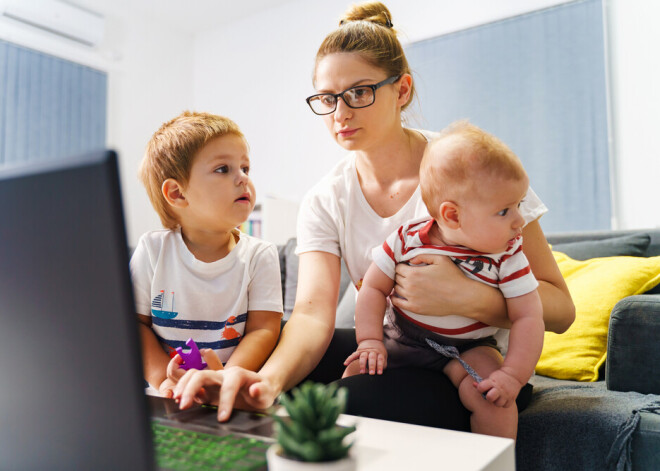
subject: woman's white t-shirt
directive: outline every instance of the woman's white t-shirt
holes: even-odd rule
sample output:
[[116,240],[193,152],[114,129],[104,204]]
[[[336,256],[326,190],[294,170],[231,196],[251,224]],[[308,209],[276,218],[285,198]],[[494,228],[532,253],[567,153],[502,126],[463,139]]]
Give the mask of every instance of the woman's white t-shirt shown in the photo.
[[[373,248],[382,244],[389,234],[408,221],[429,215],[423,202],[419,186],[401,209],[394,215],[386,218],[380,217],[372,208],[367,201],[360,186],[356,166],[356,152],[351,152],[327,175],[308,192],[302,201],[298,216],[297,227],[297,254],[314,251],[331,253],[343,258],[354,286],[358,289],[366,272],[372,261],[371,252]],[[530,187],[521,207],[521,211],[526,223],[536,220],[547,211],[546,207]],[[419,131],[428,141],[434,137],[435,133],[427,131]]]

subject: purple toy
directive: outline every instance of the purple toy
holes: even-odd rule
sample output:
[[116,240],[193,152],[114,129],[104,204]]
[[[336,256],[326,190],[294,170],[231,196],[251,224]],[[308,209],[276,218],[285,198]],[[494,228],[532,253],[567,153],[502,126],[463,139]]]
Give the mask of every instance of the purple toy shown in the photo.
[[191,337],[186,341],[186,345],[191,348],[189,351],[184,353],[182,347],[177,347],[176,351],[180,356],[183,360],[183,363],[179,367],[185,370],[193,369],[202,370],[207,367],[207,363],[202,360],[201,354],[196,344]]

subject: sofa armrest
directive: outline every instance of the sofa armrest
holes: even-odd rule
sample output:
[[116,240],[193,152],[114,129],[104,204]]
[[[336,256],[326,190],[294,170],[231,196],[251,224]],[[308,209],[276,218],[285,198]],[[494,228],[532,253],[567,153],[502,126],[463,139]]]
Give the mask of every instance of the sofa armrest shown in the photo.
[[618,391],[633,391],[645,394],[660,394],[660,375],[658,375],[658,365],[660,361],[660,295],[654,294],[645,294],[624,298],[615,305],[610,318],[607,351],[607,362],[605,379],[608,389]]

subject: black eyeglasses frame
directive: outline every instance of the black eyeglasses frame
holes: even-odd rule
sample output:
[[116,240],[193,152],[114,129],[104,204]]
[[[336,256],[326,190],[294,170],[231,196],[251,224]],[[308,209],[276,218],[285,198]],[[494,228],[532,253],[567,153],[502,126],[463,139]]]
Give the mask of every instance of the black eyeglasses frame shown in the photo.
[[[306,101],[312,111],[317,115],[327,115],[335,112],[339,97],[341,98],[347,106],[353,109],[357,109],[369,107],[375,103],[375,91],[383,86],[394,83],[400,79],[401,75],[397,76],[391,76],[382,81],[375,84],[359,85],[349,88],[337,94],[327,93],[322,93],[313,95],[306,98]],[[373,101],[367,105],[361,106],[351,106],[344,97],[344,94],[356,88],[364,88],[364,87],[372,89],[373,95]],[[310,101],[319,96],[333,96],[335,99],[335,106],[331,111],[324,113],[319,113],[315,111]]]

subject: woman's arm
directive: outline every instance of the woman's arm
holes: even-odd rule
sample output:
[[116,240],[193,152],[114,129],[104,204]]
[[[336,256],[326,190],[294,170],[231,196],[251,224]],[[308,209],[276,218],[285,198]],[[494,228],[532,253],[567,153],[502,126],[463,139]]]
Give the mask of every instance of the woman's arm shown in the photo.
[[227,368],[234,366],[240,366],[249,370],[255,371],[261,367],[276,346],[280,331],[282,313],[270,311],[249,311],[245,328],[245,334],[236,348],[232,353],[225,366]]
[[335,255],[323,252],[307,252],[299,256],[298,284],[294,309],[282,332],[280,340],[275,350],[259,373],[278,393],[289,389],[297,384],[309,374],[319,362],[327,349],[334,332],[335,320],[341,273],[340,259]]
[[[416,267],[397,264],[395,293],[405,299],[392,297],[392,301],[395,306],[425,315],[443,316],[448,315],[459,315],[475,319],[487,324],[503,328],[510,328],[511,324],[508,318],[505,300],[499,290],[467,277],[445,256],[425,255],[414,258],[411,263],[426,263],[428,266]],[[532,271],[539,283],[538,291],[543,305],[543,317],[546,330],[561,333],[571,325],[575,316],[575,309],[567,287],[554,259],[538,221],[533,221],[523,228],[523,250],[529,262]]]
[[533,221],[526,225],[523,231],[523,251],[529,262],[532,272],[539,283],[538,290],[543,307],[543,318],[545,325],[545,330],[557,333],[563,333],[568,329],[575,319],[575,308],[570,293],[563,277],[560,272],[547,241],[538,221]]

